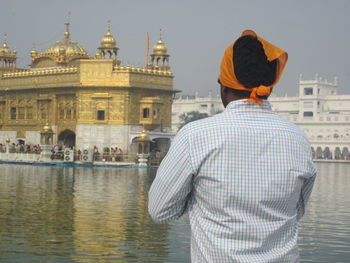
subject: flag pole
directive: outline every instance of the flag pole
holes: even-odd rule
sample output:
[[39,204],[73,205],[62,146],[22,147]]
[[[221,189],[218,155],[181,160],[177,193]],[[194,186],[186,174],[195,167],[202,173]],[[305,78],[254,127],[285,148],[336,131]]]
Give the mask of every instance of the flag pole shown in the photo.
[[149,45],[150,39],[149,34],[147,31],[146,44],[146,67],[148,66],[149,60]]

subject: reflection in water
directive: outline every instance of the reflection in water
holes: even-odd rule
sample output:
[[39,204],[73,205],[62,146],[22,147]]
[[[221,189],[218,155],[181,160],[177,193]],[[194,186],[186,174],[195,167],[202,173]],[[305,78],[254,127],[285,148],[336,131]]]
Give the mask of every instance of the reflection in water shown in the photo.
[[[23,166],[2,164],[0,168],[0,262],[110,262],[114,260],[121,262],[190,262],[189,246],[190,238],[188,216],[169,224],[154,224],[147,213],[147,193],[155,173],[153,169],[80,168]],[[317,164],[319,173],[309,205],[300,230],[300,250],[302,262],[349,262],[350,224],[350,193],[348,189],[350,183],[349,164],[327,164]]]
[[153,262],[160,258],[165,258],[167,254],[167,246],[165,242],[167,235],[168,225],[156,225],[152,223],[147,211],[147,192],[151,182],[146,169],[92,169],[88,168],[84,169],[79,168],[74,171],[75,176],[74,199],[74,206],[76,213],[74,220],[74,247],[78,255],[73,258],[80,262],[110,262],[111,259],[134,259],[138,262]]
[[147,192],[153,177],[149,175],[152,170],[124,169],[67,168],[1,165],[0,186],[0,261],[13,262],[88,262],[108,262],[112,259],[126,259],[130,262],[160,262],[167,257],[167,241],[169,225],[157,225],[152,223],[147,211]]
[[329,262],[346,263],[350,262],[350,193],[349,189],[350,183],[350,164],[324,163],[317,164],[318,171],[318,175],[311,197],[311,199],[307,208],[307,212],[302,221],[299,238],[300,251],[302,262]]
[[73,177],[68,175],[66,170],[62,170],[62,174],[57,174],[52,167],[41,167],[38,174],[38,167],[1,165],[0,186],[0,241],[0,260],[7,261],[10,257],[13,262],[27,262],[34,258],[40,257],[40,261],[35,262],[48,262],[47,258],[52,258],[69,257],[71,253],[71,249],[67,250],[67,247],[73,247],[74,243],[73,236],[73,220],[75,212],[73,206],[73,189],[74,181]]

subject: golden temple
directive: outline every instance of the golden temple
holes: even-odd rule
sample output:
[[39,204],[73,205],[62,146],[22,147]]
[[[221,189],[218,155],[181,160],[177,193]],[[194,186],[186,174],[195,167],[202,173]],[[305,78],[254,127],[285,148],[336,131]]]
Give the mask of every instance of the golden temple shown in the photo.
[[176,91],[173,88],[173,74],[170,69],[167,48],[161,37],[153,48],[150,62],[144,67],[136,67],[125,65],[118,58],[118,50],[117,43],[109,27],[98,47],[96,55],[91,56],[76,42],[70,39],[69,23],[65,23],[66,27],[63,39],[57,42],[42,52],[33,48],[30,53],[31,59],[31,66],[26,69],[18,68],[16,64],[17,52],[10,49],[6,38],[0,50],[0,143],[9,138],[14,142],[19,139],[32,144],[39,144],[42,127],[47,123],[55,134],[54,143],[63,144],[85,148],[95,146],[116,146],[126,149],[130,148],[130,134],[139,132],[144,128],[150,131],[170,131],[171,123],[171,108],[173,96]]

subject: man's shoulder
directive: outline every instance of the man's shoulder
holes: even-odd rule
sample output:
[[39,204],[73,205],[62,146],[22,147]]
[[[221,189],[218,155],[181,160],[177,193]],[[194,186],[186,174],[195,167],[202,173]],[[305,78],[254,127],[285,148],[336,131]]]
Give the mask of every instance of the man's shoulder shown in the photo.
[[279,120],[279,123],[283,125],[282,126],[294,133],[298,134],[303,137],[307,138],[306,134],[305,133],[298,125],[283,117],[276,113],[275,113]]
[[213,127],[214,124],[218,125],[220,122],[221,116],[219,116],[223,113],[221,113],[213,116],[207,117],[199,120],[193,121],[185,125],[180,131],[193,133],[199,131],[203,131],[203,129],[207,129]]
[[274,132],[281,134],[287,133],[291,133],[298,137],[303,138],[307,141],[309,140],[303,130],[294,123],[284,118],[276,113],[272,111],[267,112],[263,114],[233,114],[229,112],[225,111],[224,112],[217,114],[213,116],[191,122],[185,125],[179,132],[189,135],[207,134],[208,133],[212,134],[218,131],[225,129],[238,130],[243,130],[251,132],[265,131]]

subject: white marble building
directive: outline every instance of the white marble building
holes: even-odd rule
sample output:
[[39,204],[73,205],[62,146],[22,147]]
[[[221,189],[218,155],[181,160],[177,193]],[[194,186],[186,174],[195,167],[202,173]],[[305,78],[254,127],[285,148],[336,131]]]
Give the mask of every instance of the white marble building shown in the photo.
[[209,93],[208,97],[202,97],[197,95],[199,94],[193,95],[184,95],[180,96],[173,101],[172,108],[172,131],[177,132],[180,125],[180,120],[179,116],[184,113],[187,113],[193,111],[197,111],[201,113],[206,113],[211,116],[219,112],[223,111],[224,108],[222,104],[221,99],[219,95],[213,96]]
[[299,95],[295,97],[278,97],[272,96],[268,99],[272,103],[273,110],[277,112],[282,116],[297,124],[307,134],[314,151],[315,158],[332,159],[349,159],[350,141],[350,95],[338,95],[337,92],[338,83],[336,78],[331,82],[316,76],[314,80],[305,80],[299,79]]
[[[272,105],[273,110],[277,112],[282,116],[295,123],[304,130],[308,137],[314,151],[314,157],[321,159],[350,159],[349,150],[350,152],[350,95],[338,95],[337,92],[338,83],[336,78],[332,81],[328,81],[317,76],[312,80],[305,80],[299,79],[299,91],[297,96],[291,97],[277,97],[272,94],[269,99]],[[175,131],[179,124],[178,116],[185,112],[193,111],[206,112],[210,116],[223,109],[220,98],[209,96],[205,98],[194,96],[185,96],[174,100],[173,107],[173,117],[172,126]]]

